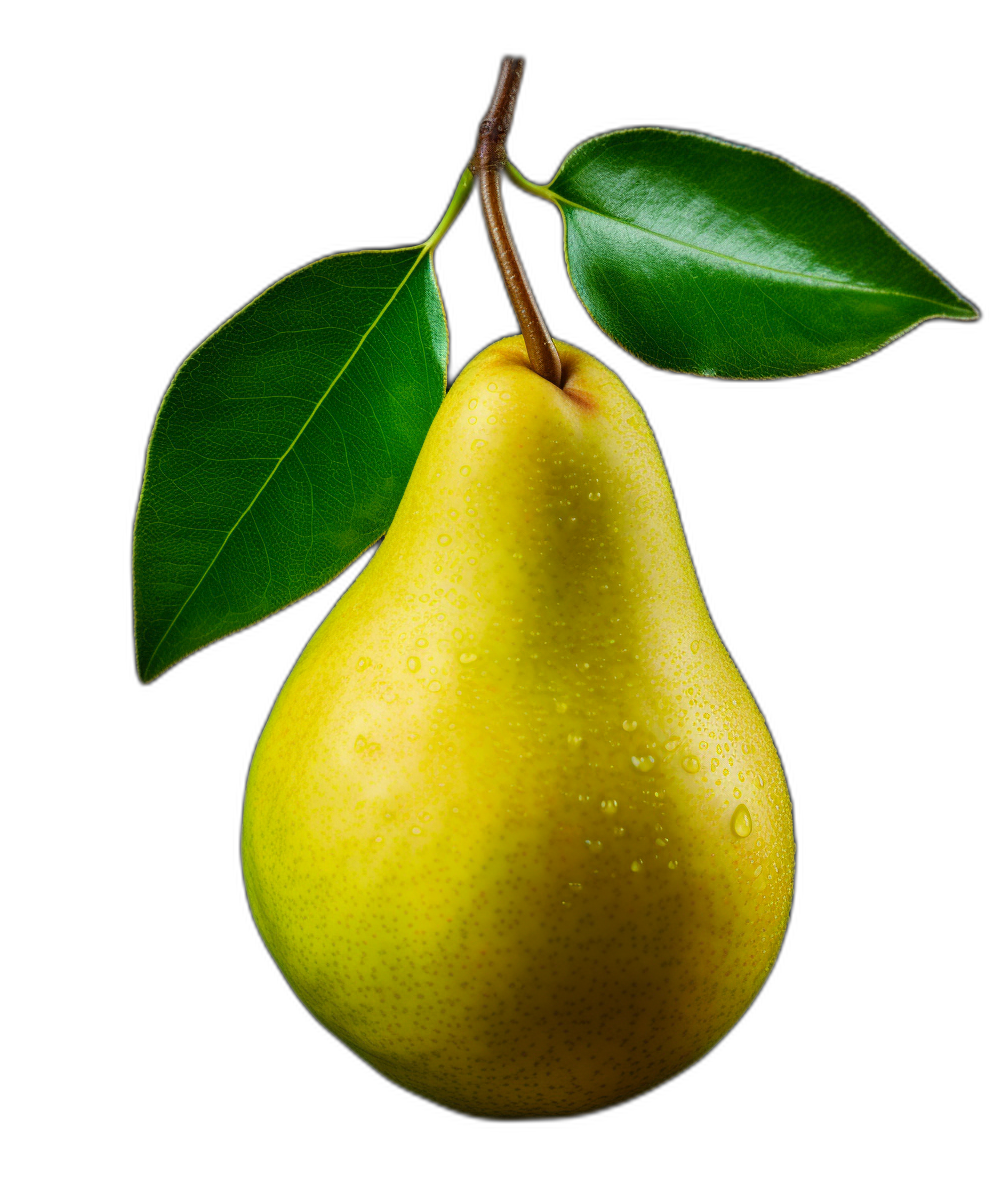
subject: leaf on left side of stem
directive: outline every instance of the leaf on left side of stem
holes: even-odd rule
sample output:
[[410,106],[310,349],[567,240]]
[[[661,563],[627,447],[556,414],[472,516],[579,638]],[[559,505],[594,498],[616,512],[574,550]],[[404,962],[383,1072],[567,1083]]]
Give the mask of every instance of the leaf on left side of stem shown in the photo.
[[183,361],[165,395],[152,432],[134,534],[134,612],[137,667],[142,681],[150,681],[191,652],[263,618],[324,585],[387,530],[447,385],[447,326],[428,243],[410,247],[332,255],[288,275],[236,313]]

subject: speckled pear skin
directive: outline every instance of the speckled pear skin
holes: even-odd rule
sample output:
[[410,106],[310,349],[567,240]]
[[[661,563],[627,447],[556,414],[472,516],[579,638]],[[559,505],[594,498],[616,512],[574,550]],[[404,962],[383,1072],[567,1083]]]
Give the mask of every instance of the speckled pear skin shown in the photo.
[[663,1082],[703,1056],[743,1015],[774,964],[788,921],[794,870],[793,816],[783,770],[761,713],[716,632],[700,591],[661,456],[640,407],[613,373],[589,355],[560,343],[563,390],[535,375],[520,336],[489,346],[459,374],[431,428],[385,542],[311,639],[277,699],[253,758],[244,806],[242,856],[249,903],[263,940],[294,991],[319,1022],[390,1079],[439,1103],[480,1116],[525,1117],[575,1114],[622,1101]]

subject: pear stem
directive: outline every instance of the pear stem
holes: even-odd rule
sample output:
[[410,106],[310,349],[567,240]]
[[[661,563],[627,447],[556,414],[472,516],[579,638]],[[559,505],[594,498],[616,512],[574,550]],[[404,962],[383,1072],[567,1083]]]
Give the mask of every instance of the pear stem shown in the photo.
[[486,116],[480,125],[475,152],[468,168],[479,181],[484,215],[492,246],[507,290],[524,338],[531,366],[540,376],[559,386],[561,378],[561,363],[555,346],[536,302],[513,241],[502,203],[500,187],[500,170],[506,163],[506,141],[510,128],[524,64],[521,58],[505,57],[502,62],[497,88]]

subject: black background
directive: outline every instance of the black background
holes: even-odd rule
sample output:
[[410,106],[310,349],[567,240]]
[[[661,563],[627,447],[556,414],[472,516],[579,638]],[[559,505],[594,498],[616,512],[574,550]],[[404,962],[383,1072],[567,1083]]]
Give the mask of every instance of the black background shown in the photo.
[[[963,1039],[949,1020],[958,961],[966,958],[960,857],[968,842],[952,804],[958,710],[983,631],[985,466],[976,452],[989,397],[980,361],[991,322],[930,321],[868,358],[829,373],[777,382],[727,382],[658,372],[629,357],[594,325],[567,280],[557,211],[506,186],[507,215],[548,328],[613,368],[642,404],[663,456],[713,623],[768,721],[794,802],[798,873],[790,924],[775,970],[744,1018],[700,1064],[643,1098],[589,1118],[508,1126],[509,1147],[634,1146],[707,1123],[738,1151],[772,1114],[853,1135],[888,1126],[894,1103],[929,1078],[946,1091]],[[195,39],[166,73],[125,66],[94,82],[94,101],[73,116],[92,145],[99,206],[91,262],[108,277],[124,332],[102,379],[121,444],[106,472],[108,519],[91,547],[108,547],[107,671],[116,709],[104,747],[110,793],[90,944],[106,1006],[103,1030],[128,1089],[149,1113],[172,1114],[178,1131],[218,1131],[225,1107],[269,1140],[296,1136],[325,1145],[335,1129],[411,1141],[482,1137],[501,1128],[446,1111],[387,1082],[321,1028],[289,989],[251,922],[238,849],[245,779],[259,733],[296,658],[368,557],[310,598],[185,660],[145,689],[136,679],[130,624],[130,536],[150,428],[175,368],[224,320],[290,271],[334,252],[420,243],[438,223],[471,151],[505,44],[463,53],[444,45],[379,52],[365,40],[332,52],[339,69],[321,69],[320,31],[288,31],[277,43],[229,53]],[[870,46],[781,44],[737,31],[735,50],[713,53],[609,43],[559,59],[557,46],[531,46],[508,153],[528,179],[546,182],[575,145],[607,130],[645,125],[695,130],[777,155],[849,192],[985,315],[982,261],[964,233],[982,217],[982,160],[968,60],[954,36],[921,47],[875,35]],[[517,329],[474,199],[435,252],[450,337],[449,383],[474,353]]]

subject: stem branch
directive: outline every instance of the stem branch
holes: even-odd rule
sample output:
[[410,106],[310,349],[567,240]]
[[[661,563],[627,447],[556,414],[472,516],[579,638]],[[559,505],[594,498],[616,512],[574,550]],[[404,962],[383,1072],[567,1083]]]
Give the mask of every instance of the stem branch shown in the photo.
[[480,126],[475,152],[469,167],[474,176],[478,178],[485,219],[495,255],[524,338],[531,366],[541,376],[558,386],[561,378],[561,365],[557,351],[535,299],[515,247],[504,211],[500,189],[500,170],[506,163],[506,141],[510,128],[524,63],[522,58],[505,57],[502,63],[496,91],[486,116]]

